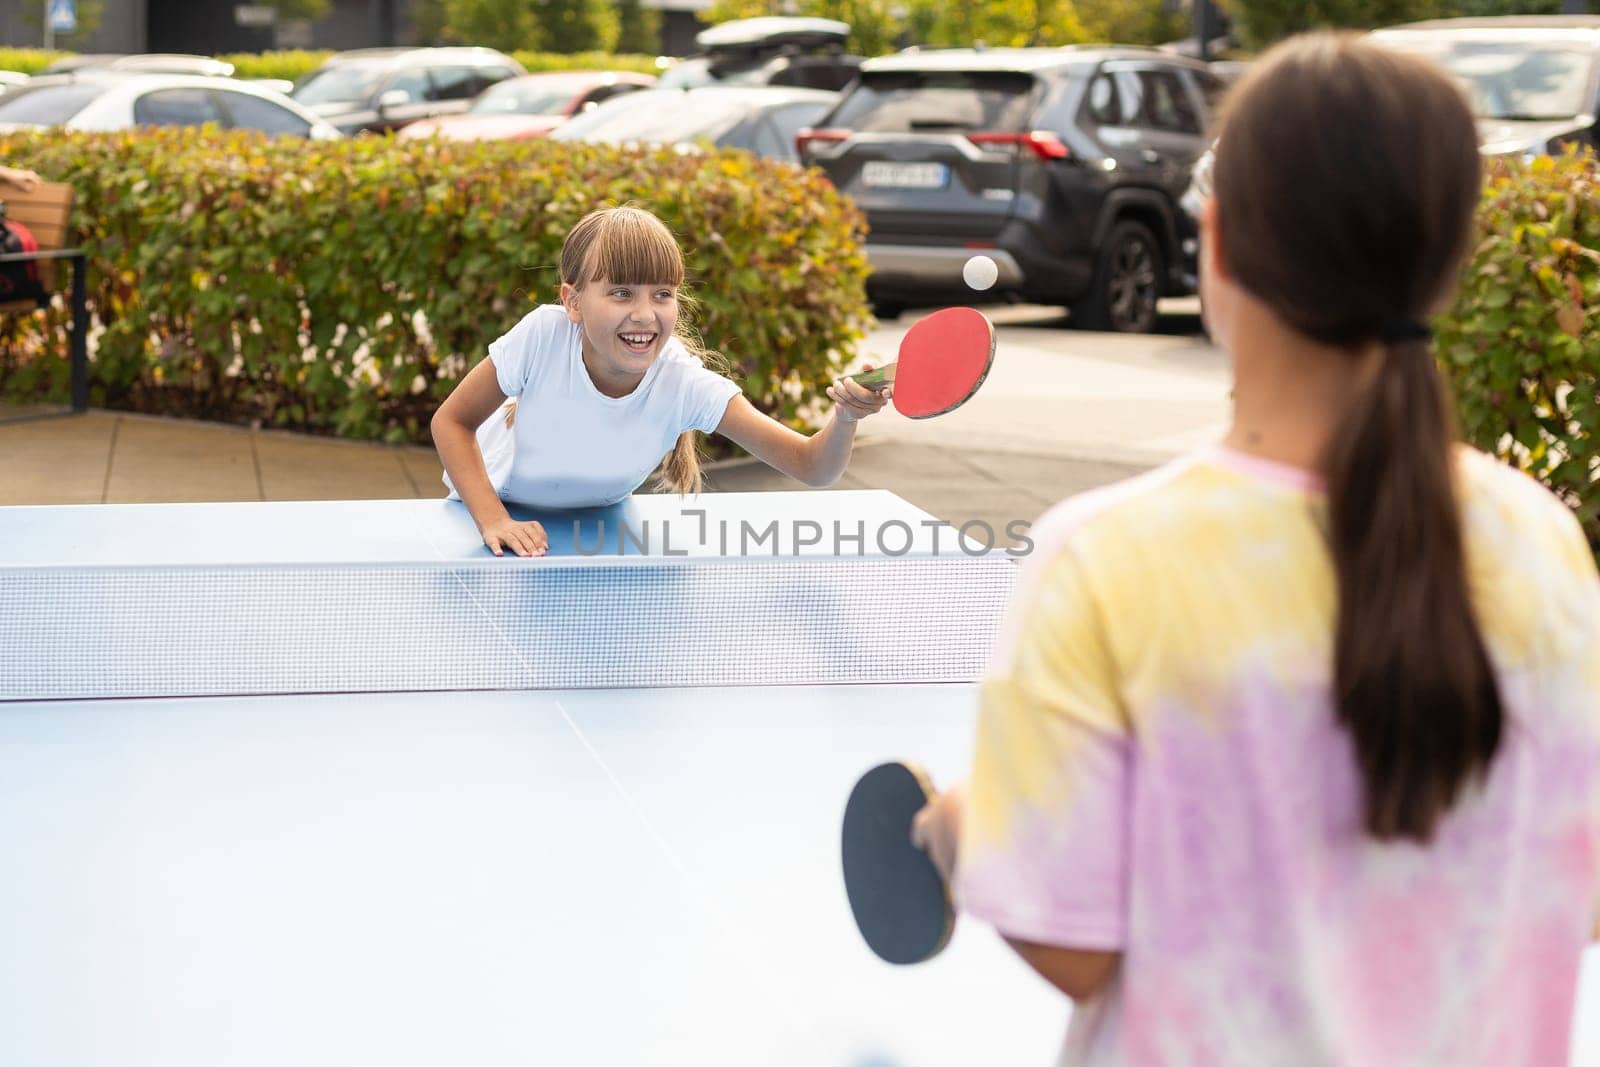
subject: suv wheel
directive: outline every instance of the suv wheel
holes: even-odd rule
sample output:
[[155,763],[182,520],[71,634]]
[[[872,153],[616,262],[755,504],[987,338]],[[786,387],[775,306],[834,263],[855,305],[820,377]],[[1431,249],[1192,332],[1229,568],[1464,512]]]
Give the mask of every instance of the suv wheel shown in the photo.
[[1086,329],[1136,333],[1149,332],[1155,326],[1162,268],[1162,256],[1155,237],[1143,223],[1123,219],[1113,226],[1101,250],[1089,292],[1071,307],[1071,325]]
[[874,316],[882,322],[891,322],[899,318],[906,309],[905,304],[878,299],[872,301],[872,308]]

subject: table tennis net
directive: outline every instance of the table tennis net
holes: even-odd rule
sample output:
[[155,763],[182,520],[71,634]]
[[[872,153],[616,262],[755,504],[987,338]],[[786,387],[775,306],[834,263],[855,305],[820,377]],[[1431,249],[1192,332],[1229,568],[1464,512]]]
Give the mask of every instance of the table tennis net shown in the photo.
[[0,572],[0,700],[18,700],[308,693],[787,684],[969,682],[981,675],[1016,569],[1009,558],[836,559],[680,561],[587,566],[425,565],[324,565],[17,568]]

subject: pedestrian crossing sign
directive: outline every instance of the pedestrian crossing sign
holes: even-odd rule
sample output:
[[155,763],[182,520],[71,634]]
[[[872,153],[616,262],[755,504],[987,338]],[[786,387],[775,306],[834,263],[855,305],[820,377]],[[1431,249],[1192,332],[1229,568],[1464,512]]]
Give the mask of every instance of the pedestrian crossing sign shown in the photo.
[[47,17],[50,30],[55,33],[70,33],[75,32],[77,25],[75,9],[75,0],[49,0]]

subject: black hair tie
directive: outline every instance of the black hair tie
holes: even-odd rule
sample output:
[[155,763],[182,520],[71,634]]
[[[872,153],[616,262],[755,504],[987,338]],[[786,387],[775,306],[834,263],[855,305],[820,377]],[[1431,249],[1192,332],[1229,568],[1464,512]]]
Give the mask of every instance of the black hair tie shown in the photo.
[[1433,336],[1432,330],[1426,323],[1413,319],[1397,319],[1385,323],[1380,331],[1381,340],[1386,343],[1397,344],[1431,340]]

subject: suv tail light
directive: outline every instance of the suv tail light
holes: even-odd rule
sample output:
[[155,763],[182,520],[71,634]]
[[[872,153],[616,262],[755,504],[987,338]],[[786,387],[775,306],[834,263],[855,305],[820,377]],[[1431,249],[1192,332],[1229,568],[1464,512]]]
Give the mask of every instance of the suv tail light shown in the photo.
[[851,130],[836,128],[813,128],[807,127],[800,130],[797,134],[795,140],[797,155],[803,159],[808,145],[813,142],[841,142],[849,138]]
[[1054,132],[1036,130],[1017,133],[988,132],[971,133],[967,135],[968,140],[978,145],[1010,145],[1031,150],[1040,160],[1064,159],[1070,158],[1071,152]]

